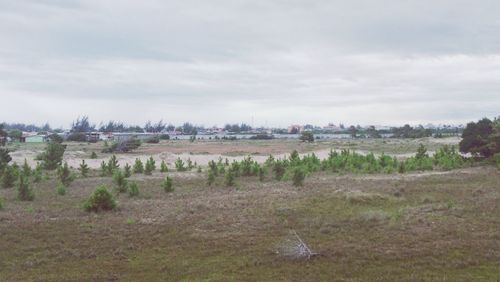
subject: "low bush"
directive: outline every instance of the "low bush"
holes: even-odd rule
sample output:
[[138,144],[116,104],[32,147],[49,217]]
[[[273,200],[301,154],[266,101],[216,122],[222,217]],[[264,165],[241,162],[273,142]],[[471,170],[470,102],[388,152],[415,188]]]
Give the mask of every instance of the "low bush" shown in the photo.
[[64,164],[64,165],[58,167],[57,171],[57,175],[59,180],[63,185],[67,186],[74,180],[74,176],[71,172],[67,163],[66,161]]
[[115,170],[114,174],[113,175],[113,181],[117,188],[117,190],[120,194],[121,193],[127,192],[128,181],[126,179],[124,175],[121,170]]
[[17,189],[18,195],[18,199],[22,201],[33,201],[34,199],[34,194],[30,186],[30,184],[28,178],[20,174]]
[[17,178],[19,173],[16,168],[15,166],[11,166],[7,165],[4,169],[2,177],[2,187],[5,188],[9,188],[13,187]]
[[141,160],[137,158],[136,158],[133,169],[134,174],[135,173],[143,173],[144,171],[144,166]]
[[234,172],[232,170],[228,170],[228,171],[225,176],[224,181],[224,185],[229,187],[234,185],[234,177],[235,179]]
[[116,203],[114,197],[104,184],[98,187],[86,201],[83,206],[87,212],[96,212],[103,211],[112,210],[116,208]]
[[116,142],[113,143],[109,146],[105,146],[103,150],[101,151],[104,153],[125,153],[133,150],[138,148],[141,144],[140,140],[136,138],[129,138],[129,139]]
[[139,190],[138,186],[136,182],[131,182],[129,186],[128,191],[129,197],[137,197],[139,194]]
[[297,187],[298,186],[303,186],[303,183],[306,176],[305,170],[301,167],[295,167],[293,170],[293,175],[292,177],[293,185]]
[[213,171],[213,170],[210,169],[208,172],[208,179],[207,183],[210,187],[215,181],[215,175]]
[[90,169],[86,163],[85,160],[82,160],[82,162],[79,166],[78,170],[79,170],[81,175],[83,176],[81,177],[87,177],[90,170]]
[[160,165],[160,172],[165,173],[163,172],[168,172],[168,168],[167,165],[163,159]]
[[151,137],[145,140],[146,144],[147,143],[155,144],[160,142],[160,137],[158,136],[154,136],[152,137]]
[[61,184],[58,185],[56,189],[57,194],[61,196],[64,196],[65,195],[67,190],[65,185],[61,183]]
[[177,160],[175,162],[175,166],[177,171],[182,172],[182,171],[186,171],[188,169],[185,166],[185,164],[183,160],[179,158],[177,158]]
[[172,178],[171,178],[167,176],[162,183],[162,186],[165,192],[169,193],[174,191]]
[[127,162],[124,167],[124,174],[125,178],[127,178],[131,177],[132,172],[131,171],[131,167]]

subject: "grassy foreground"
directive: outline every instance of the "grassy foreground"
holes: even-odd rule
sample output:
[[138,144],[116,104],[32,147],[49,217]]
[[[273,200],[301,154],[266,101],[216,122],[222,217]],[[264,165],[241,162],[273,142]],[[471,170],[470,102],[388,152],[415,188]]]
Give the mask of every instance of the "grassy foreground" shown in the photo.
[[[232,281],[236,280],[271,281],[389,281],[499,281],[500,270],[500,172],[488,166],[444,172],[430,172],[423,174],[385,175],[336,175],[319,173],[307,178],[303,187],[297,188],[286,182],[268,181],[260,183],[257,177],[239,177],[235,187],[225,187],[220,179],[211,187],[206,186],[206,173],[187,172],[167,174],[173,177],[175,192],[166,194],[160,186],[165,174],[156,173],[152,176],[134,175],[131,179],[138,182],[140,189],[139,198],[129,198],[125,193],[117,196],[118,209],[112,212],[86,213],[81,205],[99,184],[113,185],[110,178],[92,177],[74,181],[63,197],[56,193],[57,182],[53,179],[33,185],[36,199],[32,202],[16,201],[16,189],[0,189],[0,197],[4,199],[4,208],[0,212],[0,281],[107,280],[144,281],[168,280],[175,281]],[[308,260],[292,260],[275,254],[290,236],[290,230],[294,230],[315,251],[321,255]]]

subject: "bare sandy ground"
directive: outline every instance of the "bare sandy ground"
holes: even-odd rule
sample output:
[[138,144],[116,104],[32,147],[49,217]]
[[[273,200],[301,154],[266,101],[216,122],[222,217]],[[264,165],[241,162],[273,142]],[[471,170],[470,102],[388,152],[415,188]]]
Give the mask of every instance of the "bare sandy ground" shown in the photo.
[[[256,141],[250,142],[246,141],[237,143],[211,142],[186,143],[176,142],[171,142],[153,145],[146,144],[134,152],[125,154],[116,154],[119,164],[123,167],[126,163],[133,165],[136,158],[144,162],[151,156],[159,164],[163,159],[169,167],[173,167],[175,160],[179,158],[185,161],[189,159],[195,164],[205,166],[212,160],[216,161],[220,158],[228,159],[230,163],[234,160],[239,161],[249,155],[257,162],[263,163],[271,153],[275,158],[287,158],[292,150],[297,150],[303,155],[314,153],[319,159],[326,159],[331,149],[341,150],[352,143],[348,141],[326,143],[308,144],[293,142],[278,142],[274,141],[266,143]],[[64,155],[64,161],[76,169],[83,159],[92,168],[99,168],[102,161],[107,161],[111,154],[101,154],[99,145],[75,144],[70,144]],[[10,153],[14,163],[22,164],[26,160],[30,166],[35,166],[37,162],[34,158],[43,151],[43,146],[27,146]],[[461,138],[451,138],[433,139],[424,140],[429,144],[439,147],[445,145],[457,145]],[[362,154],[369,154],[372,143],[374,147],[382,144],[369,140],[362,140],[357,143],[363,149],[350,149]],[[400,140],[400,144],[391,144],[399,140],[388,140],[385,146],[395,146],[412,142],[419,142],[412,140]],[[405,158],[414,155],[414,152],[406,152],[402,153],[386,153],[387,155]],[[97,151],[99,157],[95,159],[90,159],[90,151]],[[429,150],[429,154],[433,154],[433,150]]]

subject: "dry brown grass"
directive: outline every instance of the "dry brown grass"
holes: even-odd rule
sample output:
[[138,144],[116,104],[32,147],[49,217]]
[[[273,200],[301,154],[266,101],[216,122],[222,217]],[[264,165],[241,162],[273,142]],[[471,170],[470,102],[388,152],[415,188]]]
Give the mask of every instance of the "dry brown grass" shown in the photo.
[[[141,192],[139,198],[130,198],[124,194],[118,196],[117,211],[96,214],[84,212],[81,205],[97,186],[104,183],[112,187],[111,178],[94,177],[73,181],[65,196],[57,196],[55,180],[49,180],[35,185],[35,200],[31,202],[16,201],[14,189],[0,189],[0,195],[6,205],[0,213],[0,281],[38,280],[115,280],[148,281],[155,280],[278,281],[283,280],[304,281],[333,280],[400,281],[429,280],[470,281],[475,280],[496,281],[500,264],[500,173],[492,168],[484,167],[453,171],[445,174],[417,176],[407,175],[373,176],[317,174],[307,178],[303,187],[298,189],[287,182],[266,181],[262,183],[256,178],[238,178],[235,188],[224,187],[220,178],[213,187],[207,187],[205,176],[193,172],[169,173],[174,179],[175,193],[165,193],[159,184],[166,175],[157,173],[152,176],[135,175],[131,177],[138,182]],[[287,238],[290,230],[295,230],[307,244],[322,255],[307,261],[291,261],[277,257],[272,248]]]

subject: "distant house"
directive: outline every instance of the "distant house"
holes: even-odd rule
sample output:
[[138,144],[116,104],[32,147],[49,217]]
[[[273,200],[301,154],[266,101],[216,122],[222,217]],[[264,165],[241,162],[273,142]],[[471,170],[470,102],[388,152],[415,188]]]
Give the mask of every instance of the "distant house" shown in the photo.
[[31,135],[29,136],[24,136],[21,138],[21,142],[32,143],[42,143],[47,141],[47,136],[45,135]]
[[88,142],[97,142],[99,141],[101,137],[101,133],[97,132],[90,132],[86,134],[86,138]]

